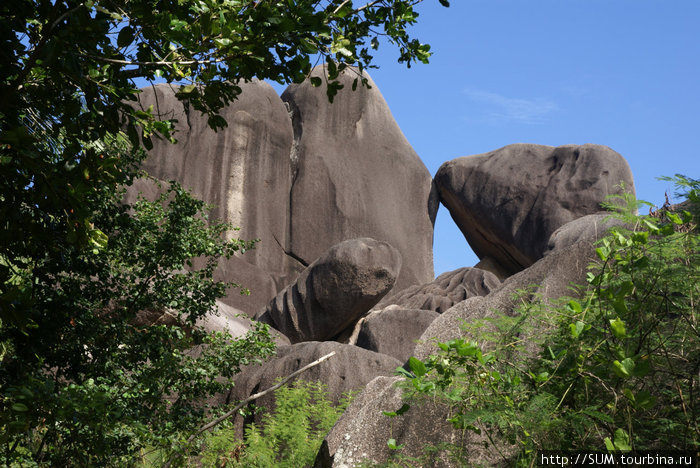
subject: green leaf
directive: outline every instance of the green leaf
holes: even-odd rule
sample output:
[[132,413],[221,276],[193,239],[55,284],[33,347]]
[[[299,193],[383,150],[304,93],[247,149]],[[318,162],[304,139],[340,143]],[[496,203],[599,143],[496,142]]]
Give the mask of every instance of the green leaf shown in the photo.
[[582,308],[581,304],[577,301],[576,300],[572,300],[568,302],[567,307],[571,312],[576,313],[580,313],[582,312]]
[[313,87],[317,87],[321,86],[322,82],[322,79],[319,77],[311,77],[310,80],[311,84]]
[[621,451],[629,451],[632,449],[630,445],[630,440],[627,432],[620,428],[615,431],[614,440],[614,444],[615,448]]
[[189,94],[193,92],[196,88],[196,84],[187,84],[189,85],[182,86],[179,88],[178,93],[181,94]]
[[397,445],[396,440],[393,438],[392,438],[387,441],[387,446],[392,450],[399,450],[403,448],[405,444]]
[[609,437],[607,437],[603,439],[607,450],[610,451],[615,451],[615,447],[613,443]]
[[595,249],[595,251],[597,255],[600,259],[602,261],[606,261],[608,257],[609,251],[610,250],[607,248],[600,247]]
[[635,365],[634,361],[630,358],[626,358],[621,362],[617,360],[613,360],[613,370],[618,377],[627,378],[631,376],[634,369]]
[[636,362],[633,370],[632,375],[636,377],[642,377],[647,376],[651,369],[651,363],[649,359],[644,357],[637,362]]
[[572,338],[578,338],[581,333],[582,333],[585,327],[585,323],[581,321],[576,322],[569,325],[571,333]]
[[640,231],[642,232],[637,232],[633,233],[631,237],[633,241],[634,242],[640,244],[647,244],[649,235],[649,231]]
[[679,217],[676,213],[670,212],[666,212],[666,215],[670,221],[674,224],[678,225],[682,225],[683,221],[680,216]]
[[228,46],[232,44],[232,40],[228,38],[216,38],[218,39],[214,39],[214,41],[218,47],[219,48],[223,48]]
[[13,411],[20,412],[24,412],[28,411],[28,407],[25,404],[21,403],[14,403],[11,407]]
[[638,408],[646,410],[651,408],[655,405],[656,401],[656,397],[652,396],[648,391],[641,391],[635,396],[636,404]]
[[409,359],[409,365],[412,371],[416,376],[421,377],[425,375],[427,371],[425,364],[420,360],[412,356]]
[[609,321],[612,333],[616,338],[621,339],[625,338],[627,335],[625,327],[625,324],[619,317],[613,320],[611,318]]

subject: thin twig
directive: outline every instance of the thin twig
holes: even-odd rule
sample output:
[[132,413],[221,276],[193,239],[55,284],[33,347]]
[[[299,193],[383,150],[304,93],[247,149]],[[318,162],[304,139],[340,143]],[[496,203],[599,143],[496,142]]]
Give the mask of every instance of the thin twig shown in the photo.
[[[241,408],[250,402],[278,389],[290,380],[311,368],[321,363],[336,354],[334,351],[299,369],[286,377],[274,386],[250,396],[242,401],[231,410],[214,420],[206,424],[199,429],[187,439],[187,444],[191,443],[195,438],[204,432],[214,427],[238,412]],[[169,459],[163,466],[163,468],[169,468],[176,455],[172,455]]]

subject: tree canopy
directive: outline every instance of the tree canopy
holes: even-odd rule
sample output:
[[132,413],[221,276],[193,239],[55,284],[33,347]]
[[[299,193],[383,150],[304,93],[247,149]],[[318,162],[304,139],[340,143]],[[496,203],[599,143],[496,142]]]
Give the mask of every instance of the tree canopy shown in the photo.
[[[245,342],[205,336],[194,322],[211,311],[227,285],[212,280],[213,260],[202,270],[183,273],[184,266],[195,256],[213,258],[249,248],[248,242],[220,240],[228,226],[204,226],[201,220],[207,209],[174,184],[167,196],[153,203],[142,201],[130,210],[122,205],[120,187],[130,184],[154,137],[174,140],[172,121],[158,121],[152,109],[139,109],[135,104],[139,92],[137,83],[164,82],[180,84],[178,98],[208,116],[209,125],[217,130],[227,125],[217,112],[239,96],[241,80],[268,79],[280,82],[300,82],[308,76],[315,62],[327,63],[326,91],[331,101],[342,86],[336,79],[349,65],[361,70],[374,66],[372,54],[385,39],[398,48],[400,63],[428,62],[430,47],[409,36],[408,29],[419,17],[414,7],[423,0],[373,0],[358,5],[351,0],[16,0],[0,3],[0,454],[5,463],[26,458],[61,465],[67,460],[88,464],[133,454],[146,444],[173,447],[173,434],[197,424],[203,413],[192,402],[221,388],[214,377],[231,375],[240,366],[270,352],[265,328],[255,329]],[[187,328],[144,327],[134,321],[138,310],[176,308]],[[185,347],[204,342],[213,353],[191,362],[182,352]],[[174,391],[179,396],[173,407],[163,403]],[[360,72],[353,87],[367,85]],[[314,77],[311,84],[322,87],[324,80]]]

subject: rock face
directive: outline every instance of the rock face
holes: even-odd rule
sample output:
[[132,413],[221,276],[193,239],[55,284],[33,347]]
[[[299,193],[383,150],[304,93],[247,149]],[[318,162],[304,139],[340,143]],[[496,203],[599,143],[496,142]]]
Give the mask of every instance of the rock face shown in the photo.
[[[293,151],[294,179],[291,194],[291,225],[289,251],[308,262],[318,257],[330,246],[349,238],[369,237],[388,242],[402,253],[404,261],[396,286],[396,290],[431,281],[433,277],[432,244],[433,225],[438,206],[429,173],[402,133],[374,82],[369,78],[370,89],[359,86],[355,92],[349,91],[356,74],[349,70],[338,78],[346,87],[336,97],[334,103],[329,103],[323,88],[313,88],[309,82],[289,86],[281,97],[289,106],[293,116],[296,146]],[[321,76],[323,69],[317,66],[311,76]]]
[[406,309],[417,309],[430,310],[442,313],[457,303],[474,296],[485,296],[492,290],[500,286],[501,282],[494,274],[488,271],[469,267],[465,267],[449,272],[443,273],[433,281],[425,284],[412,286],[384,299],[377,304],[373,309],[382,309],[390,304],[394,304]]
[[257,320],[268,323],[288,337],[292,343],[327,340],[335,336],[353,323],[374,305],[393,287],[401,269],[401,254],[388,243],[368,238],[361,238],[342,242],[332,247],[300,274],[297,280],[276,296],[265,309],[256,316]]
[[514,144],[486,154],[458,158],[443,164],[436,174],[435,179],[441,199],[474,251],[480,258],[489,257],[509,274],[514,274],[531,265],[542,257],[550,237],[556,229],[577,218],[600,211],[600,204],[607,195],[620,192],[616,186],[622,181],[627,189],[633,190],[633,179],[628,164],[619,154],[604,146],[587,144],[582,146],[570,145],[556,147],[528,144]]
[[456,466],[447,459],[444,452],[438,452],[427,457],[423,451],[426,446],[450,443],[464,447],[470,455],[471,466],[510,466],[492,458],[483,447],[485,436],[474,436],[472,432],[454,430],[450,424],[446,422],[449,413],[447,408],[428,399],[421,402],[421,406],[394,418],[387,417],[383,413],[397,410],[403,405],[402,390],[395,385],[402,379],[398,377],[386,377],[380,376],[371,381],[366,387],[352,402],[325,439],[315,461],[314,468],[350,468],[368,461],[381,464],[393,455],[386,443],[391,437],[405,446],[401,453],[410,457],[419,458],[419,464],[410,466],[442,467]]
[[[336,405],[347,392],[363,389],[366,384],[378,376],[388,376],[393,374],[396,368],[403,364],[394,358],[354,346],[335,342],[306,342],[278,348],[276,357],[261,366],[252,366],[245,369],[236,377],[234,387],[225,400],[228,403],[242,400],[275,384],[276,380],[287,376],[302,367],[334,351],[336,354],[327,360],[299,375],[296,379],[323,382],[327,387],[329,397]],[[274,407],[274,392],[255,401],[256,405],[268,408]],[[241,426],[244,422],[238,421]],[[253,422],[249,419],[246,423]]]
[[382,310],[374,312],[364,319],[361,325],[356,342],[356,346],[391,356],[405,363],[413,353],[416,343],[430,323],[440,315],[432,310],[406,309],[393,305]]
[[[222,219],[242,228],[237,235],[243,239],[261,239],[253,251],[220,263],[216,278],[235,282],[251,289],[251,296],[242,296],[233,289],[223,301],[253,316],[329,247],[348,239],[368,237],[388,242],[400,251],[405,261],[397,282],[398,290],[433,279],[432,252],[432,229],[438,205],[437,192],[433,190],[430,174],[404,137],[376,86],[368,76],[372,89],[358,88],[356,92],[349,91],[355,74],[348,70],[340,79],[346,86],[330,105],[324,89],[312,87],[309,82],[290,86],[281,99],[268,84],[258,81],[238,84],[243,89],[240,98],[221,112],[229,126],[217,132],[209,129],[206,117],[182,104],[175,96],[176,86],[158,85],[143,89],[138,101],[143,110],[151,106],[160,118],[175,118],[177,145],[154,139],[154,147],[144,165],[149,174],[162,181],[175,180],[205,201],[216,206],[211,218]],[[139,190],[154,196],[161,191],[147,181],[139,181],[129,189],[126,199],[133,202]],[[322,72],[320,68],[312,72],[316,77]]]
[[[250,304],[266,303],[285,284],[294,277],[298,263],[286,255],[281,245],[285,245],[288,230],[289,192],[292,176],[290,153],[293,141],[293,132],[286,108],[270,85],[259,81],[241,83],[242,93],[238,101],[221,111],[228,124],[228,128],[215,132],[208,127],[206,117],[184,105],[175,96],[176,89],[164,84],[143,89],[139,97],[140,105],[145,109],[152,105],[155,113],[162,119],[173,118],[178,120],[175,134],[178,144],[174,145],[166,141],[154,139],[154,147],[143,167],[152,176],[163,181],[175,180],[188,189],[197,197],[215,206],[211,216],[242,228],[237,235],[243,239],[262,239],[253,251],[220,263],[216,278],[250,287],[252,296],[241,296],[238,291],[231,291],[223,301],[252,315],[258,309]],[[158,192],[142,183],[131,187],[127,199],[134,199],[136,191]]]

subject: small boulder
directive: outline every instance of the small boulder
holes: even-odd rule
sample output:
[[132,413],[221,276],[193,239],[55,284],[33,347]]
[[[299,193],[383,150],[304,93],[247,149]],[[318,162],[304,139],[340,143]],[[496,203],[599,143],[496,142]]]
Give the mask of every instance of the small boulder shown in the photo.
[[430,323],[440,315],[432,310],[406,309],[394,305],[379,311],[373,312],[363,320],[357,337],[356,346],[391,356],[405,363],[413,353],[416,343]]
[[561,226],[582,216],[599,212],[606,196],[621,192],[618,186],[622,181],[627,189],[634,191],[633,179],[629,166],[623,157],[608,147],[597,145],[568,145],[557,147],[529,144],[513,144],[486,154],[458,158],[443,164],[437,172],[434,179],[439,190],[441,202],[448,208],[452,217],[479,258],[490,257],[498,263],[499,268],[512,275],[530,266],[543,256],[552,233]]
[[393,287],[401,267],[401,256],[397,250],[387,243],[368,238],[362,238],[344,241],[332,247],[302,272],[294,283],[281,292],[255,318],[271,325],[289,338],[292,343],[328,340],[347,328],[368,311]]

